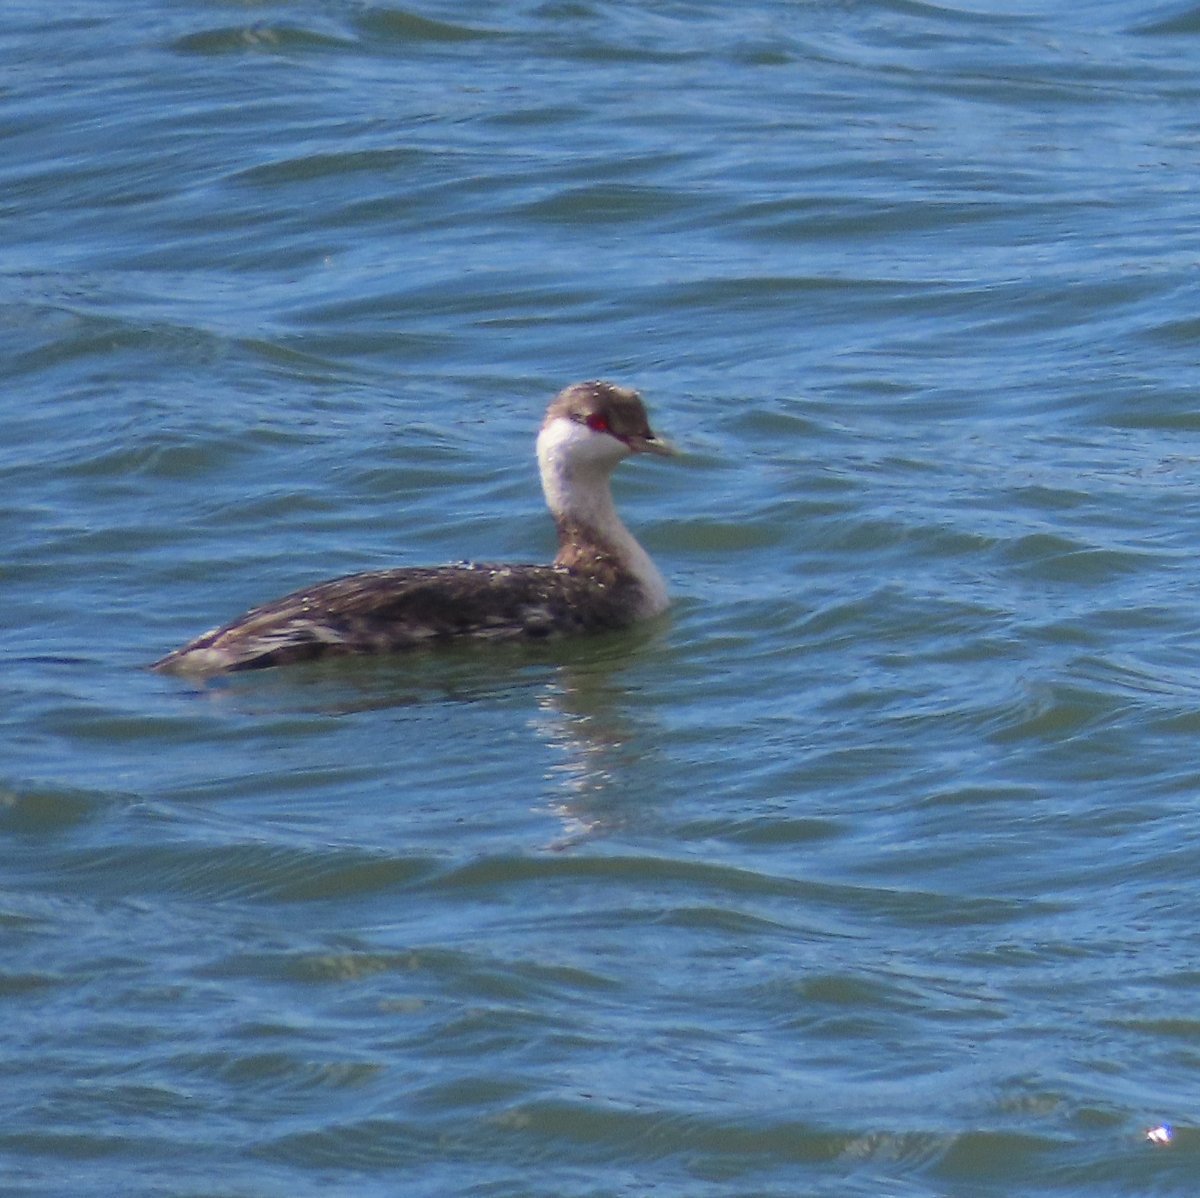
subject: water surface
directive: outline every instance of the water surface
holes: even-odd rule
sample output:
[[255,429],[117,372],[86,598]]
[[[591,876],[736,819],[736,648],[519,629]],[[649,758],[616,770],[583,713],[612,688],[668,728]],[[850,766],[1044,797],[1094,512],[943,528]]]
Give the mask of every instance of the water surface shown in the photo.
[[[233,1195],[1087,1195],[1193,1192],[1198,1136],[1197,706],[1195,527],[1200,510],[1195,293],[1200,10],[1188,6],[870,3],[395,5],[195,1],[8,7],[0,17],[0,135],[3,619],[0,921],[6,1091],[0,1161],[11,1194]],[[553,551],[531,459],[540,410],[562,384],[601,375],[638,387],[685,460],[625,465],[618,501],[673,586],[672,615],[635,633],[565,645],[302,667],[197,687],[142,667],[204,628],[304,583],[354,570],[464,558],[541,560]],[[1177,1138],[1156,1150],[1143,1131],[1167,1119]]]

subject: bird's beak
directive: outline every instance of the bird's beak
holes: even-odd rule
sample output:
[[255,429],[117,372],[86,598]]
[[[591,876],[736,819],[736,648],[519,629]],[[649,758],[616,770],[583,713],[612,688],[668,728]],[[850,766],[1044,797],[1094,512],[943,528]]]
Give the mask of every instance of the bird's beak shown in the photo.
[[633,453],[650,453],[662,456],[676,456],[678,452],[670,443],[650,433],[650,436],[630,436],[626,442]]

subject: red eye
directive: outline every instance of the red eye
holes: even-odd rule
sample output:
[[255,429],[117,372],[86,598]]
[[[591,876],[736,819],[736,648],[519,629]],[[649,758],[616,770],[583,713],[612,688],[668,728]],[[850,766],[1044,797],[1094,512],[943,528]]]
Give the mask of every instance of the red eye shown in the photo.
[[606,433],[610,431],[610,426],[607,418],[603,414],[597,413],[592,413],[586,419],[586,425],[593,431],[602,433]]

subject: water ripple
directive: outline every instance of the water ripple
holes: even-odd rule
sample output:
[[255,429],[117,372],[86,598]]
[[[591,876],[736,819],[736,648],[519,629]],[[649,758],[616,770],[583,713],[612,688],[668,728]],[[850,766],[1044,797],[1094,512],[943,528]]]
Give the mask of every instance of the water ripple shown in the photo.
[[[1191,1193],[1197,928],[1195,558],[1195,10],[1183,4],[994,10],[907,0],[836,6],[625,5],[596,0],[498,6],[122,5],[3,8],[0,203],[8,232],[0,280],[4,585],[3,971],[6,1180],[23,1193],[235,1193],[448,1193],[1075,1194]],[[548,395],[570,380],[602,374],[638,385],[684,457],[618,472],[620,507],[671,579],[672,614],[638,633],[571,645],[328,665],[189,686],[142,667],[201,628],[313,579],[404,562],[546,558],[554,549],[533,466],[533,438]],[[1164,1119],[1178,1128],[1171,1150],[1142,1138]]]

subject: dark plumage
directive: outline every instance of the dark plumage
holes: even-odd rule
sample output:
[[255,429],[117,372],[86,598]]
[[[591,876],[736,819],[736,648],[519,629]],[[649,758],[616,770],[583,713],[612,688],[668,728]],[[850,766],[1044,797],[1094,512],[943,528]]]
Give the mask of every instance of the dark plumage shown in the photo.
[[168,670],[193,660],[200,667],[207,652],[229,656],[224,670],[233,671],[285,665],[325,656],[389,653],[466,638],[487,640],[544,639],[554,635],[602,631],[627,625],[637,582],[619,571],[607,571],[607,578],[554,566],[465,564],[425,568],[404,568],[357,574],[320,583],[259,607],[220,628],[207,633],[155,663],[154,668]]

